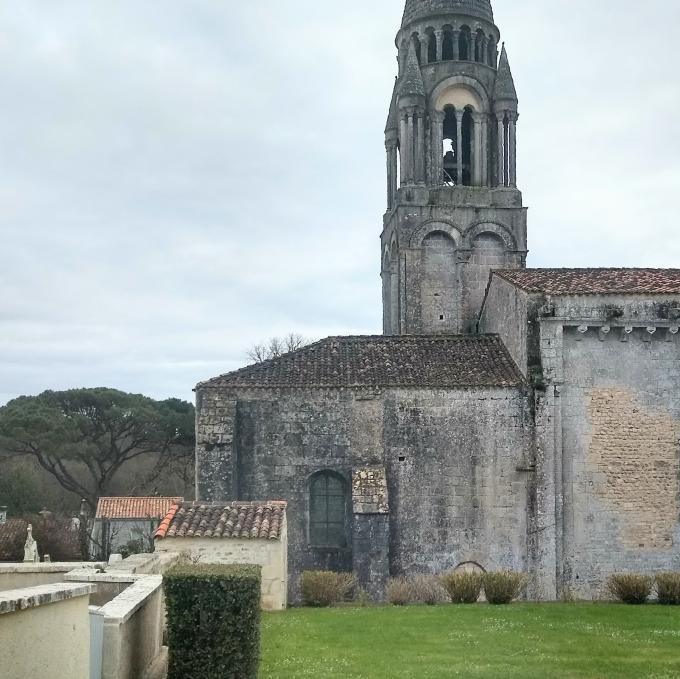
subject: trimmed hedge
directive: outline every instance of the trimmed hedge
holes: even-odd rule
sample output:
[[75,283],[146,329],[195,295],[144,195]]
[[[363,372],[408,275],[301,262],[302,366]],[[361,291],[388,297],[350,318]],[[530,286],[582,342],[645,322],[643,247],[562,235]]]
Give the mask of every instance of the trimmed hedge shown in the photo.
[[166,600],[169,655],[168,679],[257,679],[259,666],[261,573],[259,566],[179,565],[169,570],[164,576],[164,587]]

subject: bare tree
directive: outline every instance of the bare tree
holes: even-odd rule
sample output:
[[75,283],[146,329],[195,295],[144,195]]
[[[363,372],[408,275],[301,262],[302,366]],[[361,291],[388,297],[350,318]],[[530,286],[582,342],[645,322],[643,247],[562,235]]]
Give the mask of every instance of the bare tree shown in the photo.
[[311,343],[310,340],[297,333],[291,332],[282,338],[274,337],[267,341],[253,345],[247,352],[248,357],[256,363],[260,363],[269,360],[280,357],[284,354],[297,350]]

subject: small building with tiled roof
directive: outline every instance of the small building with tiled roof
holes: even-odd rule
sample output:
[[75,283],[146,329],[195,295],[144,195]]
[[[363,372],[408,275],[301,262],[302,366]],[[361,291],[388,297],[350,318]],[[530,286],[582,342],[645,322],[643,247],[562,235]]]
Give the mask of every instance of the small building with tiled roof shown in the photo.
[[153,536],[161,521],[167,514],[172,506],[183,501],[183,497],[100,497],[97,506],[92,531],[93,556],[108,558],[109,554],[127,550],[143,551],[151,549],[153,545]]
[[183,554],[188,555],[197,562],[205,564],[258,564],[262,570],[262,583],[261,602],[264,610],[280,610],[286,607],[288,582],[287,503],[282,501],[236,502],[178,502],[170,508],[155,533],[155,548],[157,552]]

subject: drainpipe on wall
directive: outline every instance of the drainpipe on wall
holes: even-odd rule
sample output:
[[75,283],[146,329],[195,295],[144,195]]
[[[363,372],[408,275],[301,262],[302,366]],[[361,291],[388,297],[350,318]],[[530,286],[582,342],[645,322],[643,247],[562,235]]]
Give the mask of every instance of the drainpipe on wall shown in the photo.
[[7,520],[7,506],[0,506],[0,525],[2,525],[6,524]]

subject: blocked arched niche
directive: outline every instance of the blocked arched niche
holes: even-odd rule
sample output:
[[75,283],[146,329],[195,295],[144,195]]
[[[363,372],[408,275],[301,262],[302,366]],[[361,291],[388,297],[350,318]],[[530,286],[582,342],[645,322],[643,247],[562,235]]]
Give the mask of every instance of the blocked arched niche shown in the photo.
[[446,106],[452,106],[458,110],[464,110],[467,106],[477,112],[488,112],[490,108],[488,95],[482,85],[476,80],[467,76],[458,75],[447,78],[434,88],[430,98],[430,105],[434,110],[443,111]]
[[466,293],[464,315],[464,331],[471,332],[475,331],[477,319],[487,287],[490,271],[505,268],[508,249],[501,235],[492,231],[482,230],[477,235],[470,238],[471,253],[464,271],[464,276]]
[[501,224],[490,222],[481,222],[468,228],[465,233],[465,237],[469,247],[474,247],[474,241],[480,236],[484,234],[495,236],[504,244],[505,249],[510,250],[517,250],[517,245],[515,239],[511,231],[505,226]]
[[432,333],[445,333],[454,331],[457,326],[458,316],[458,290],[456,264],[456,243],[447,232],[434,230],[427,234],[422,242],[421,279],[421,307],[423,327]]
[[430,233],[439,232],[446,233],[457,247],[461,241],[461,233],[457,227],[449,222],[439,221],[431,221],[423,224],[412,234],[410,241],[410,247],[415,248],[422,247],[424,240]]

